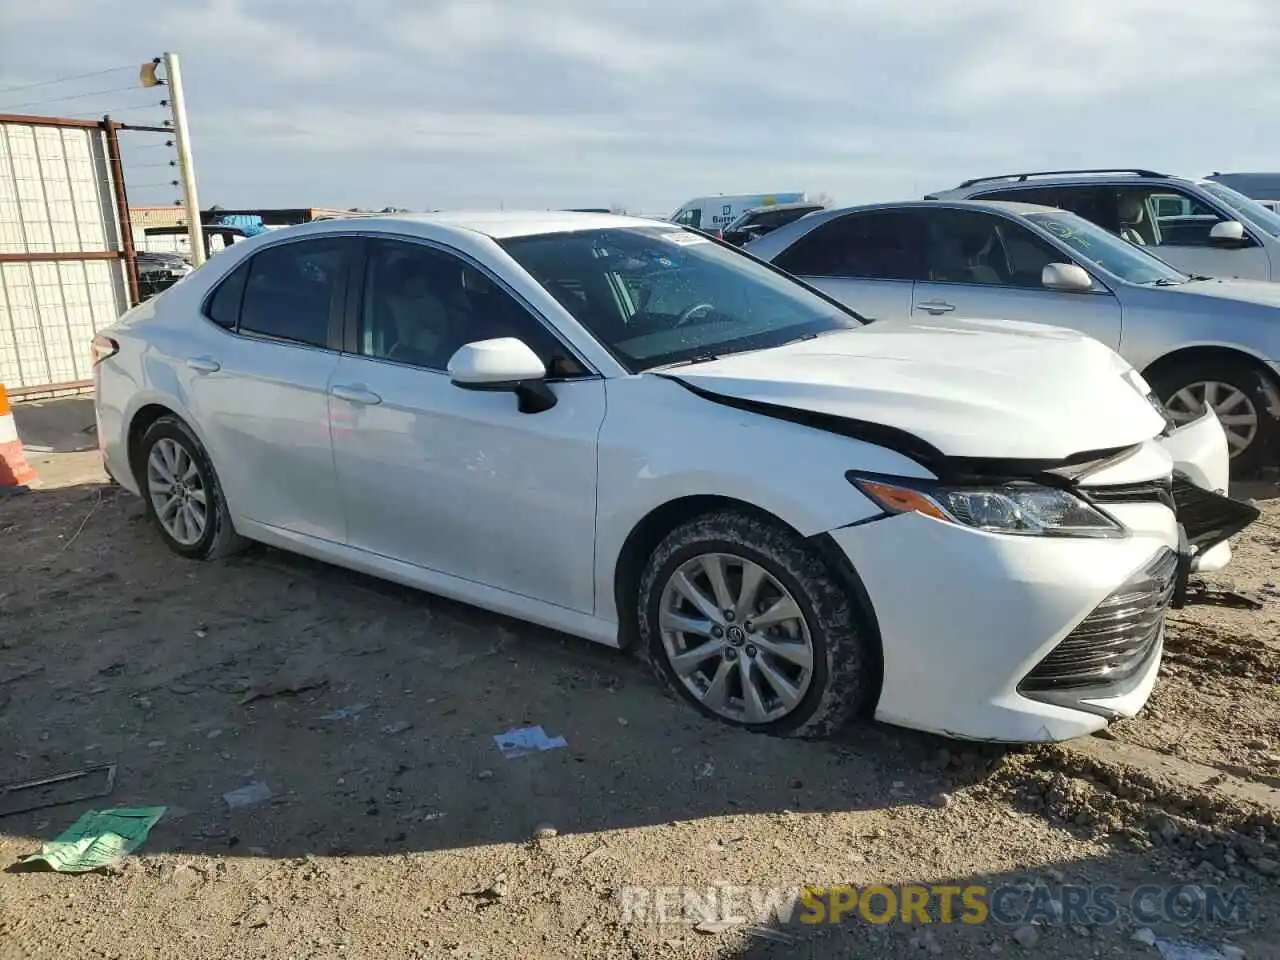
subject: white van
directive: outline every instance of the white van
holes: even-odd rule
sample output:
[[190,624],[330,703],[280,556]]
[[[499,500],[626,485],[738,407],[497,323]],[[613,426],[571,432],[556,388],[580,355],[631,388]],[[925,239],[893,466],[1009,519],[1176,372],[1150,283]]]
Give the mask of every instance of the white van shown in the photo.
[[721,231],[732,223],[748,209],[783,203],[807,203],[807,195],[803,192],[780,192],[771,194],[720,195],[693,199],[684,204],[668,218],[671,222],[708,232]]

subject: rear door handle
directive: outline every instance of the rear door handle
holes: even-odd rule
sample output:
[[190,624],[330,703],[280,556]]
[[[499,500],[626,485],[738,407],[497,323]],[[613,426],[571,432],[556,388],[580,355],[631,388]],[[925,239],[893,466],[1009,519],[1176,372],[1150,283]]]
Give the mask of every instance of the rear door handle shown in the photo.
[[376,405],[382,403],[382,397],[359,384],[351,385],[335,385],[329,390],[332,396],[352,403],[364,405]]
[[939,299],[924,301],[916,304],[916,308],[932,314],[938,314],[952,312],[956,309],[954,305]]
[[202,373],[211,373],[220,370],[220,363],[212,358],[205,357],[189,358],[186,363],[189,368]]

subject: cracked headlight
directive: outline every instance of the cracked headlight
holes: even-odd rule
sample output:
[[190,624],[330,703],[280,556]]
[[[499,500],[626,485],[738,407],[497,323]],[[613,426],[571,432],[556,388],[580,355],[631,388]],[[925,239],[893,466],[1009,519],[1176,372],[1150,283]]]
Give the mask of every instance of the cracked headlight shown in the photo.
[[1115,537],[1124,535],[1124,526],[1071,491],[1032,483],[995,484],[988,486],[948,486],[929,481],[866,476],[850,472],[847,477],[853,485],[888,513],[917,512],[943,521],[993,533],[1033,536],[1069,537]]

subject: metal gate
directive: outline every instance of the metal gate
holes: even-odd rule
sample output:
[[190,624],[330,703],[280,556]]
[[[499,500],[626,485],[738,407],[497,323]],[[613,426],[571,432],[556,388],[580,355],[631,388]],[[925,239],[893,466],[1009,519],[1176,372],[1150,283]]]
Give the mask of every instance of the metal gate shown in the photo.
[[95,332],[113,322],[138,299],[135,261],[116,131],[119,125],[110,122],[0,114],[0,380],[12,397],[45,396],[92,386],[90,343]]

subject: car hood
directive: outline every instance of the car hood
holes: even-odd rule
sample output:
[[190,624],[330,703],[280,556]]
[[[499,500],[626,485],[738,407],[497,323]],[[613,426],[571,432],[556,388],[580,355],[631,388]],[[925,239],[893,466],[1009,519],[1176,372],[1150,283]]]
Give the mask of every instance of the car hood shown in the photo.
[[1185,296],[1209,298],[1215,300],[1226,300],[1268,307],[1280,307],[1280,283],[1264,281],[1222,278],[1195,280],[1178,285],[1159,288],[1164,293],[1175,293]]
[[1145,397],[1146,385],[1122,358],[1098,341],[1062,328],[1000,320],[966,320],[941,322],[883,322],[778,347],[665,370],[664,374],[712,396],[815,413],[900,431],[925,442],[945,457],[1022,460],[1063,460],[1079,454],[1129,446],[1159,436],[1166,423]]

